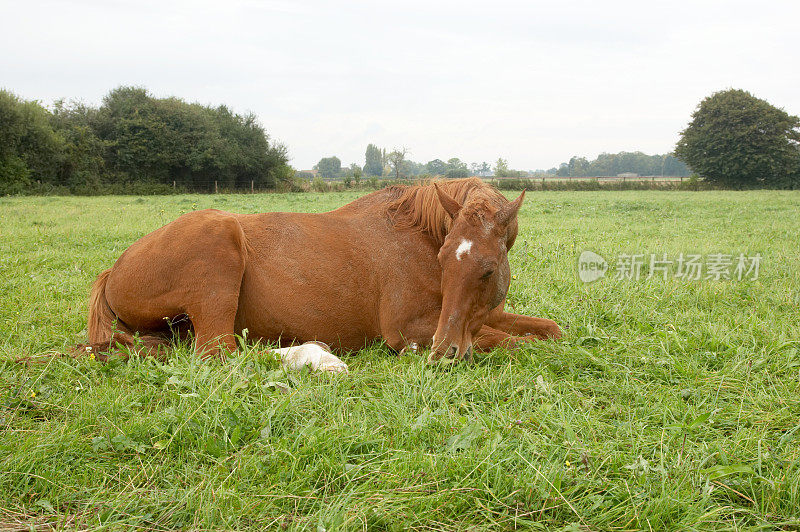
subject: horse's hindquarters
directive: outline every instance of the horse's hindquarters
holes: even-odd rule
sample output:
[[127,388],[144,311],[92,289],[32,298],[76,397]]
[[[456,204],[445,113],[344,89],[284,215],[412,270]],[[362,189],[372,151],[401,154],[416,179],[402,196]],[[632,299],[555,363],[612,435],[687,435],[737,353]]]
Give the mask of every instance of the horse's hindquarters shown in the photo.
[[187,314],[194,327],[198,351],[214,355],[219,343],[233,349],[233,329],[242,277],[247,259],[244,236],[235,216],[218,211],[209,210],[190,213],[147,235],[132,245],[119,259],[110,273],[106,290],[106,297],[114,313],[134,331],[147,332],[169,329],[169,321],[182,314]]

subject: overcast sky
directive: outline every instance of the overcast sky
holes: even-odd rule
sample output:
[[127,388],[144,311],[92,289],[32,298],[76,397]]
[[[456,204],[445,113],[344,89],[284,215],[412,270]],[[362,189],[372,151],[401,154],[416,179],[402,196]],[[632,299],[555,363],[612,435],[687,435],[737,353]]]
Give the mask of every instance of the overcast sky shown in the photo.
[[96,105],[111,88],[121,85],[144,85],[156,96],[171,96],[256,113],[272,138],[287,144],[295,168],[309,168],[323,156],[338,155],[344,163],[362,162],[369,141],[390,149],[405,145],[414,161],[459,157],[466,162],[508,159],[513,169],[550,168],[576,154],[594,158],[601,152],[636,151],[663,153],[670,151],[699,100],[715,91],[731,87],[746,89],[793,114],[800,114],[800,54],[797,42],[800,16],[799,1],[565,1],[539,2],[414,0],[386,2],[264,1],[177,2],[157,1],[0,1],[0,87],[46,104],[63,97]]

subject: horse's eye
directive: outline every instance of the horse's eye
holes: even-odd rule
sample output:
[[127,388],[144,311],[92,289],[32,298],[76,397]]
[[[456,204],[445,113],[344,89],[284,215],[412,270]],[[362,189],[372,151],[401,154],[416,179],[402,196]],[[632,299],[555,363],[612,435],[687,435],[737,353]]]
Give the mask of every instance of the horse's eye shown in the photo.
[[481,276],[481,279],[485,279],[483,280],[490,278],[494,273],[494,269],[490,269]]

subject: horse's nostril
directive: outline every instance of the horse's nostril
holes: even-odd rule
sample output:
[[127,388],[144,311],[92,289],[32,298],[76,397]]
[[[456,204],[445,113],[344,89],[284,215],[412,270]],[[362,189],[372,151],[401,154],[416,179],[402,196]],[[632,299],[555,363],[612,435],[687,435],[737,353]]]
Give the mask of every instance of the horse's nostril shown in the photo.
[[455,346],[451,346],[448,350],[445,356],[448,358],[452,359],[456,357],[458,350],[459,349]]
[[471,345],[466,351],[463,357],[464,361],[468,362],[472,361],[473,355],[473,348]]

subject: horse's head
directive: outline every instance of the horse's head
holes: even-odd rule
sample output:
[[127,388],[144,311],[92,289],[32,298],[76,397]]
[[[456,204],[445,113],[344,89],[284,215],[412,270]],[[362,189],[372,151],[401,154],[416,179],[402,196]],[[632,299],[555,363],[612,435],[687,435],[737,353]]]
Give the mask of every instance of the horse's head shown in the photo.
[[506,296],[510,283],[510,268],[507,255],[517,236],[517,214],[525,195],[524,191],[517,199],[498,208],[486,199],[467,200],[463,205],[437,186],[436,190],[441,205],[452,219],[451,227],[438,254],[438,260],[442,268],[442,309],[434,337],[431,358],[437,360],[443,357],[459,360],[471,356],[473,339],[485,322],[489,312],[500,304]]

